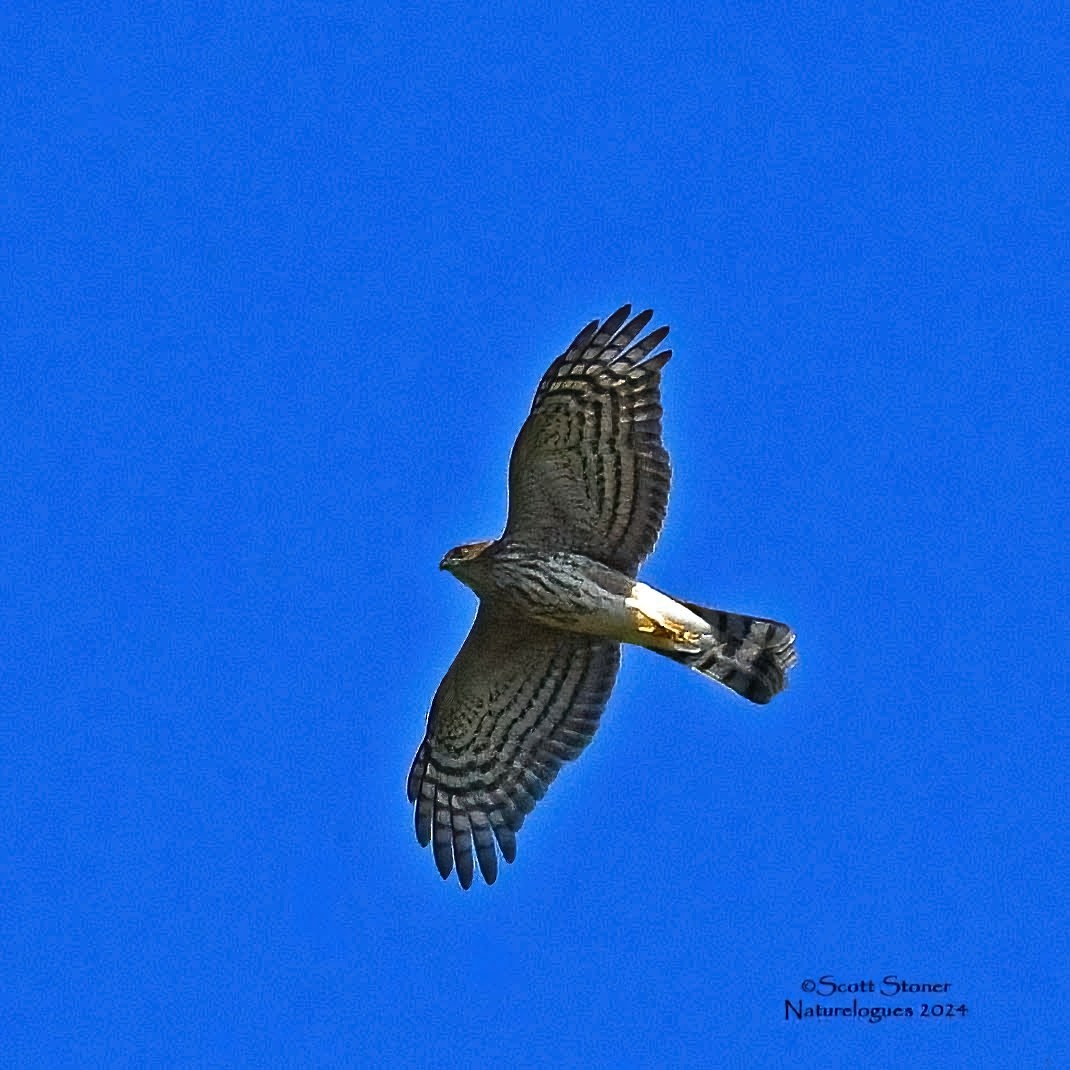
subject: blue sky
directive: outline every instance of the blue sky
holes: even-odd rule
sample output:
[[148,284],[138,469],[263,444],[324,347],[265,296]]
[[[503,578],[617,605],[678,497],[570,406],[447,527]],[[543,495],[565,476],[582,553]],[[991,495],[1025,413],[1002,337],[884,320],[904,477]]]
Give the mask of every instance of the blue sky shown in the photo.
[[[1036,5],[888,6],[865,14],[823,6],[524,6],[182,6],[165,3],[98,12],[12,8],[3,18],[0,413],[3,733],[0,835],[4,1045],[12,1065],[1061,1066],[1070,1058],[1066,1013],[1067,528],[1068,88],[1065,14]],[[496,886],[444,884],[414,838],[404,781],[434,690],[468,629],[475,598],[436,566],[446,548],[501,531],[507,455],[543,369],[585,323],[629,301],[673,325],[664,384],[665,436],[676,470],[666,530],[642,578],[688,599],[790,621],[802,656],[789,691],[762,710],[646,651],[629,650],[598,736],[530,817]],[[955,1019],[921,1018],[923,995],[861,995],[861,1005],[913,1008],[909,1021],[787,1020],[786,1002],[836,1008],[855,997],[804,992],[806,980],[875,981],[949,984]]]

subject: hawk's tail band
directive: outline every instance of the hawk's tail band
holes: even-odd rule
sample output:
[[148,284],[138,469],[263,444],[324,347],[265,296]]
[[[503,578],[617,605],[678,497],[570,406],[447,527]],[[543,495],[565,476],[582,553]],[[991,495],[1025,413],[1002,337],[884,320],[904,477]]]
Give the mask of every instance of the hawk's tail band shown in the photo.
[[764,704],[785,688],[787,671],[796,664],[795,635],[791,628],[780,622],[722,611],[683,601],[686,607],[707,622],[713,630],[711,634],[699,636],[694,644],[700,649],[684,651],[660,650],[665,655],[727,686],[752,702]]

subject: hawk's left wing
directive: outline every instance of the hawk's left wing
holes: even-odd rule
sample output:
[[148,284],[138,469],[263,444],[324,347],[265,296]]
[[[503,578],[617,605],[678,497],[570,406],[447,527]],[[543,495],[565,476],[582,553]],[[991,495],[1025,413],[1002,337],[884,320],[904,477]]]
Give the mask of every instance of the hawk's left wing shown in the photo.
[[493,883],[497,874],[496,840],[507,863],[515,858],[515,835],[564,762],[576,758],[591,739],[614,682],[619,664],[618,643],[551,629],[495,613],[481,604],[471,631],[434,697],[425,736],[408,776],[408,798],[415,803],[415,831],[421,846],[431,843],[438,870],[447,879],[455,864],[460,884],[467,889],[473,880],[473,851],[486,883]]
[[664,519],[670,480],[670,463],[661,436],[660,371],[671,356],[671,350],[650,355],[665,338],[669,330],[665,326],[634,342],[653,316],[648,310],[629,320],[630,306],[624,306],[602,323],[592,322],[552,364],[537,387],[533,406],[513,448],[509,473],[509,513],[503,539],[530,547],[579,552],[634,576],[642,559],[653,549]]

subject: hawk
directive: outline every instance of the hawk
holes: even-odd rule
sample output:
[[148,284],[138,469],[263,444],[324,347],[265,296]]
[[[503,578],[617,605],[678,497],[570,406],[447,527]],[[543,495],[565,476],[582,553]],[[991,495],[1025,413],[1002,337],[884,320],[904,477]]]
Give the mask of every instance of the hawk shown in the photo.
[[766,703],[786,686],[786,673],[796,661],[793,630],[784,623],[712,609],[668,596],[637,580],[638,567],[654,547],[665,517],[671,470],[661,433],[660,375],[672,351],[655,352],[669,332],[662,326],[636,341],[653,316],[649,309],[631,318],[627,304],[601,323],[591,322],[544,374],[510,457],[508,520],[500,539],[466,544],[447,552],[440,565],[479,595],[479,607],[470,632],[436,692],[406,785],[420,845],[431,845],[440,875],[447,880],[455,866],[461,887],[470,888],[476,862],[487,884],[496,881],[499,855],[513,863],[518,831],[565,761],[575,760],[592,738],[616,678],[622,642],[645,647],[710,677],[755,703]]

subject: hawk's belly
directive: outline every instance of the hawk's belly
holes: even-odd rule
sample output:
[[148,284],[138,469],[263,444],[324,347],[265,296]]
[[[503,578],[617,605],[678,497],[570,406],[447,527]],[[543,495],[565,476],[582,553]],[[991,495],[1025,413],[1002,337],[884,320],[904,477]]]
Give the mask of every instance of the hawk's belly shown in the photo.
[[490,597],[508,605],[517,613],[550,627],[666,650],[697,652],[697,639],[711,630],[707,623],[682,604],[651,587],[583,555],[563,552],[527,552],[509,551],[496,556],[492,573],[494,590]]

